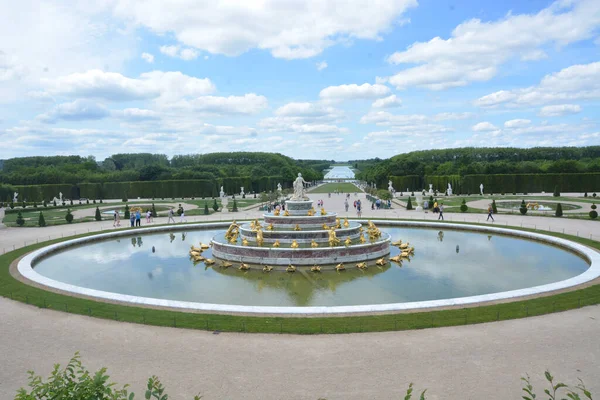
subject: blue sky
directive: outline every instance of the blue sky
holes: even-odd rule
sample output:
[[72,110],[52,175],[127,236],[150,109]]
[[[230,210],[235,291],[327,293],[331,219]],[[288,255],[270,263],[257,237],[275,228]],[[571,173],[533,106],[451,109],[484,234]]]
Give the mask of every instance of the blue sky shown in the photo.
[[471,146],[579,146],[600,144],[599,110],[600,98],[600,3],[596,0],[529,1],[305,0],[276,1],[266,0],[198,2],[190,0],[171,2],[158,1],[108,0],[95,4],[74,0],[61,2],[33,0],[7,3],[0,18],[0,139],[7,145],[0,147],[0,158],[36,155],[73,154],[103,158],[118,152],[151,152],[169,155],[223,151],[275,151],[297,158],[354,159],[389,156],[414,150]]

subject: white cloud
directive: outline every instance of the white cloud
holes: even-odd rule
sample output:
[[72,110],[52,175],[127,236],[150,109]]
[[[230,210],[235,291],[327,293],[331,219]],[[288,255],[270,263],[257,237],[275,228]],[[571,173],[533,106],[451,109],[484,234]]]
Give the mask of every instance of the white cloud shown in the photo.
[[591,64],[574,65],[552,74],[546,75],[541,81],[539,85],[521,89],[517,89],[509,91],[499,91],[482,97],[475,101],[475,105],[483,107],[491,107],[503,104],[508,106],[537,105],[576,100],[583,100],[596,99],[600,98],[600,62],[590,63]]
[[111,113],[105,107],[97,103],[79,99],[73,102],[58,104],[50,112],[37,116],[36,119],[42,122],[53,123],[59,120],[72,121],[98,120],[105,118]]
[[339,101],[359,99],[369,99],[381,97],[386,95],[391,91],[387,86],[380,84],[371,84],[365,83],[361,85],[353,84],[347,84],[336,86],[330,86],[320,91],[319,97],[326,101]]
[[153,63],[154,61],[154,56],[152,54],[144,52],[143,54],[142,52],[141,58],[145,60],[145,61],[149,63]]
[[431,116],[420,114],[395,114],[385,111],[371,111],[359,119],[361,124],[365,124],[374,123],[379,126],[404,126],[451,120],[459,120],[471,118],[475,115],[471,113],[466,112],[460,113],[450,113],[452,112],[441,113]]
[[174,4],[158,0],[151,0],[141,3],[134,0],[115,0],[114,14],[137,25],[144,26],[157,33],[173,33],[178,41],[188,46],[215,54],[238,55],[253,48],[268,50],[274,57],[290,59],[312,57],[338,42],[356,38],[363,39],[380,40],[380,34],[390,29],[401,17],[406,10],[417,5],[417,0],[354,0],[351,5],[345,0],[302,0],[291,2],[275,3],[267,1],[229,2],[199,2],[192,0],[182,0]]
[[518,128],[527,126],[531,124],[531,120],[525,119],[516,119],[512,120],[509,120],[504,123],[504,127],[507,128]]
[[311,122],[303,122],[294,118],[282,117],[270,117],[261,120],[258,124],[258,126],[268,132],[275,133],[321,134],[345,134],[349,133],[349,129],[339,127],[332,124]]
[[316,65],[318,71],[320,71],[328,67],[328,66],[327,62],[323,61],[321,62],[317,62]]
[[293,119],[297,122],[301,120],[310,122],[319,121],[333,121],[341,119],[344,116],[342,111],[332,107],[317,103],[303,102],[292,102],[280,107],[275,111],[275,115],[279,117],[284,117]]
[[43,79],[42,83],[50,94],[64,95],[78,97],[99,98],[114,101],[123,101],[158,98],[165,100],[176,100],[184,97],[197,96],[212,93],[215,89],[214,85],[208,78],[202,79],[188,76],[179,72],[172,72],[154,71],[141,74],[139,78],[129,78],[117,73],[98,70],[92,70],[82,73],[76,73],[54,79]]
[[445,113],[440,113],[435,116],[435,120],[439,121],[448,120],[458,120],[469,119],[474,117],[474,114],[469,112],[443,112]]
[[399,107],[402,103],[400,98],[399,98],[394,94],[387,97],[379,99],[372,103],[372,107],[375,108],[386,108]]
[[478,132],[490,131],[494,131],[498,130],[498,128],[489,122],[482,122],[475,124],[472,128],[473,131]]
[[526,60],[542,59],[545,55],[542,47],[550,45],[561,46],[593,37],[600,22],[600,2],[594,0],[564,1],[557,2],[535,14],[508,15],[500,20],[493,22],[485,22],[475,19],[460,24],[453,30],[451,38],[447,39],[436,37],[427,42],[416,42],[403,51],[392,54],[387,60],[393,64],[421,64],[403,70],[389,78],[389,83],[401,90],[411,86],[419,86],[435,90],[464,86],[472,82],[487,81],[497,74],[498,67],[517,55]]
[[187,61],[196,59],[199,54],[195,49],[189,48],[182,48],[178,45],[171,45],[167,46],[160,46],[159,50],[161,53],[171,57],[178,58],[182,59]]
[[581,106],[574,104],[562,104],[558,105],[544,106],[540,111],[539,116],[546,117],[564,116],[565,115],[580,113],[582,109]]
[[266,97],[252,93],[241,96],[230,96],[226,97],[212,96],[203,96],[188,100],[183,100],[173,103],[163,105],[169,109],[174,109],[200,113],[207,115],[229,115],[236,114],[247,115],[256,114],[268,107],[268,102]]
[[135,108],[129,108],[114,112],[113,113],[114,116],[122,118],[126,120],[134,121],[149,120],[155,120],[160,118],[157,112],[152,110]]

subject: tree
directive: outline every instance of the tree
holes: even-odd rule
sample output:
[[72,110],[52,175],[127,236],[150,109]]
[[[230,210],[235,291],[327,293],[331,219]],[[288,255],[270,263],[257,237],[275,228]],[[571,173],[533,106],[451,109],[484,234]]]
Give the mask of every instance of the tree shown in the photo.
[[155,206],[155,205],[156,204],[152,203],[151,212],[151,216],[154,218],[158,217],[157,216],[157,212]]
[[25,223],[25,221],[22,215],[21,211],[18,211],[16,222],[18,226],[19,225],[21,228]]
[[65,218],[68,224],[72,223],[74,217],[73,216],[69,208],[65,217]]
[[598,216],[598,214],[596,210],[593,210],[589,212],[589,217],[592,219],[596,219]]
[[43,207],[47,208],[45,207],[47,207],[47,203],[46,200],[43,200]]
[[563,212],[561,203],[558,203],[556,207],[555,216],[557,217],[561,217],[563,216]]
[[409,196],[406,208],[406,210],[413,210],[412,202],[411,201],[411,197]]
[[219,208],[219,206],[215,197],[214,202],[212,207],[215,212],[217,212]]
[[56,201],[54,199],[53,201],[53,206],[56,207],[57,205]]
[[558,185],[556,185],[554,189],[553,196],[556,197],[560,197],[560,192],[558,188]]
[[99,208],[100,207],[96,207],[95,216],[95,220],[97,221],[101,221],[102,219],[101,214]]
[[390,200],[392,199],[392,195],[389,191],[384,189],[381,189],[377,191],[377,197],[381,199],[382,200]]
[[495,199],[493,199],[492,204],[492,210],[493,214],[497,214],[498,213],[497,208],[495,201]]
[[428,204],[428,208],[431,209],[432,209],[434,204],[434,200],[433,196],[430,196]]
[[525,215],[527,213],[528,209],[525,203],[524,199],[523,199],[521,204],[519,210],[522,215]]
[[209,210],[208,205],[205,201],[204,211],[204,215],[209,215]]
[[460,207],[461,212],[467,212],[468,208],[467,204],[466,203],[466,199],[463,199]]
[[38,224],[41,227],[45,227],[46,225],[45,219],[42,212],[40,211],[39,215]]
[[128,205],[126,204],[124,208],[124,219],[128,220],[130,217],[130,211]]
[[234,198],[232,210],[233,212],[237,212],[238,210],[237,203],[235,199]]

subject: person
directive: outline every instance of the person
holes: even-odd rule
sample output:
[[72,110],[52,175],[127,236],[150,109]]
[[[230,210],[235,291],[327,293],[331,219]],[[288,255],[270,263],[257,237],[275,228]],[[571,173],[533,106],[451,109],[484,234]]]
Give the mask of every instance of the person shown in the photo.
[[487,221],[489,221],[490,217],[492,220],[493,223],[494,221],[494,219],[492,215],[493,213],[493,209],[491,203],[488,207],[488,216],[486,220]]
[[436,200],[434,203],[433,210],[434,214],[439,212],[438,204]]
[[438,220],[444,220],[443,214],[444,208],[444,207],[443,203],[439,205],[439,215]]
[[115,210],[114,213],[114,220],[113,227],[120,227],[120,216],[118,210]]
[[135,214],[135,225],[137,226],[141,226],[141,214],[139,209],[138,209]]
[[146,213],[146,219],[147,223],[151,223],[150,222],[152,216],[152,213],[150,209],[148,209]]
[[362,214],[361,211],[361,201],[359,200],[358,199],[356,207],[357,213],[357,217],[359,217],[360,218]]
[[169,210],[168,215],[168,223],[172,222],[175,223],[174,216],[174,211],[172,206]]
[[183,207],[180,204],[179,212],[180,210],[180,223],[185,222],[183,221],[187,222],[186,218],[185,220],[185,215]]
[[345,210],[347,213],[349,208],[349,204],[346,198],[345,203]]
[[135,212],[131,212],[130,215],[130,226],[133,227],[135,226]]

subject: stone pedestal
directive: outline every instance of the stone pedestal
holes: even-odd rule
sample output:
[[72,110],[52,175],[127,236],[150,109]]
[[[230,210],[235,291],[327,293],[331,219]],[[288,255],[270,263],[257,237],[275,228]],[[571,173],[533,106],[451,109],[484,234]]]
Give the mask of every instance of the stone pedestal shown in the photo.
[[313,200],[288,200],[285,202],[286,208],[290,215],[297,216],[307,216],[308,212],[313,206]]
[[222,208],[221,212],[226,213],[228,212],[228,207],[227,209],[228,202],[228,198],[226,197],[222,197],[221,200]]

